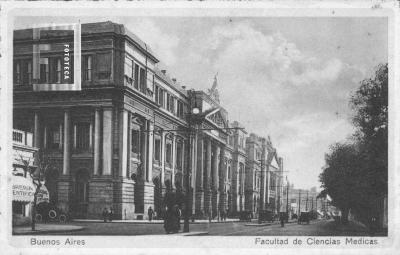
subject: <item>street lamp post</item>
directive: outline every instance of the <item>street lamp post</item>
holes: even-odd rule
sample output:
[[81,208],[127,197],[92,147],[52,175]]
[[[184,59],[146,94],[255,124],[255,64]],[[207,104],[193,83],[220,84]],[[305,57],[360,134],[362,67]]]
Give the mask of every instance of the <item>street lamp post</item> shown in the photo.
[[[188,123],[188,151],[186,156],[187,166],[186,168],[187,170],[185,177],[186,183],[186,197],[185,201],[186,205],[185,211],[184,224],[183,232],[189,232],[189,225],[190,209],[189,211],[190,203],[190,191],[191,187],[190,182],[190,173],[191,173],[193,169],[191,169],[192,164],[192,156],[194,156],[190,154],[194,153],[194,149],[192,152],[192,142],[193,124],[197,123],[199,119],[200,110],[194,104],[194,107],[192,103],[193,97],[193,95],[189,95],[190,97],[190,103],[189,107],[190,111],[188,115],[187,121]],[[194,135],[196,135],[196,130],[194,130]]]
[[[261,197],[261,192],[265,192],[264,191],[265,188],[263,183],[264,183],[263,173],[264,165],[264,159],[260,160],[261,164],[261,179],[260,181],[262,185],[260,185],[260,195],[259,204],[258,219],[258,223],[260,224],[262,223],[262,219],[261,218],[263,201],[261,200],[265,199],[265,194],[262,196]],[[262,186],[262,190],[261,189]]]
[[287,175],[286,177],[287,185],[287,192],[286,190],[287,195],[286,193],[287,197],[286,212],[287,220],[288,222],[289,214],[289,208],[288,210],[289,206],[289,199],[288,201],[289,195],[289,184],[287,179]]

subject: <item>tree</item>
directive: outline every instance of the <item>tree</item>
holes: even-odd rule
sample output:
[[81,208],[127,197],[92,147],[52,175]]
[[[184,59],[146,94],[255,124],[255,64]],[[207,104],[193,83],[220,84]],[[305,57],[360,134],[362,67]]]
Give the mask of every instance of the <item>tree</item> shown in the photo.
[[351,98],[350,104],[355,112],[353,122],[357,129],[355,136],[361,148],[361,152],[364,164],[364,181],[368,182],[370,190],[377,196],[379,196],[387,194],[388,166],[388,64],[383,65],[379,65],[373,79],[366,79],[362,81],[360,87]]
[[377,66],[374,78],[366,79],[360,82],[360,86],[350,98],[350,105],[354,111],[354,115],[352,119],[353,123],[356,128],[356,132],[351,140],[344,144],[336,144],[331,147],[331,152],[325,156],[326,166],[320,176],[320,180],[324,189],[320,195],[328,194],[333,198],[332,203],[342,210],[343,217],[347,222],[347,214],[351,208],[366,220],[377,212],[375,204],[378,199],[387,194],[388,170],[388,64]]
[[35,160],[36,168],[31,167],[30,165],[32,158],[25,158],[20,154],[20,160],[24,166],[24,172],[25,178],[28,173],[35,187],[34,199],[33,203],[32,212],[32,221],[31,226],[32,230],[35,230],[36,224],[36,212],[37,198],[43,183],[44,178],[47,173],[51,167],[52,163],[50,159],[43,151],[39,149],[34,156]]
[[359,157],[357,149],[355,145],[350,143],[344,144],[337,143],[331,146],[330,153],[325,155],[326,167],[320,176],[320,180],[324,189],[322,193],[331,195],[333,205],[341,209],[343,222],[347,224],[347,218],[349,211],[357,200],[360,192],[357,189],[357,180],[356,176],[359,171]]

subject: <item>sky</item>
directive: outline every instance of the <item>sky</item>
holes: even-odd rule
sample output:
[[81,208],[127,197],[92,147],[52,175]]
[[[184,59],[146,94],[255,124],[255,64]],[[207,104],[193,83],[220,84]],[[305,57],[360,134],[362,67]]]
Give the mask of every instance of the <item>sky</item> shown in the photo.
[[[178,17],[80,17],[81,23],[111,20],[122,24],[148,44],[160,61],[159,66],[183,85],[198,90],[205,90],[211,87],[216,73],[221,104],[228,112],[230,121],[237,120],[245,126],[247,132],[270,138],[279,156],[283,157],[285,174],[290,182],[297,188],[321,187],[318,178],[325,164],[324,156],[329,150],[331,144],[343,141],[354,132],[351,122],[352,112],[348,102],[351,95],[358,87],[361,80],[372,77],[376,66],[387,61],[388,40],[387,18],[309,17],[288,18],[284,17]],[[48,22],[71,22],[71,17],[67,18],[35,17],[35,23]],[[15,28],[26,28],[32,24],[32,17],[26,18],[20,17],[15,24]]]

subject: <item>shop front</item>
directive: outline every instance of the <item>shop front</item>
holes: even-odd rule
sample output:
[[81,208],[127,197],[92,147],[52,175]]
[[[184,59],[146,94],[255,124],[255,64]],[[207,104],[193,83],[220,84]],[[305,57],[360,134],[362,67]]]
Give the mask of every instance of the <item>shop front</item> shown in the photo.
[[34,200],[35,187],[31,180],[22,176],[18,176],[12,175],[12,216],[13,214],[12,220],[13,226],[29,224],[31,220],[31,207]]

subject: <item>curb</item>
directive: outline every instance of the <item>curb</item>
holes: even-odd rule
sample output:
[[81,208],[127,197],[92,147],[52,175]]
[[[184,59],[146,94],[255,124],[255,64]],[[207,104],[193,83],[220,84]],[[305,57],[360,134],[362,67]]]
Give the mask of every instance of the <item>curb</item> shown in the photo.
[[[245,224],[245,226],[251,226],[258,227],[267,226],[276,225],[280,225],[280,222],[275,223],[275,222],[271,223],[260,223],[262,224],[255,223]],[[297,223],[297,221],[292,221],[294,222],[289,222],[285,223],[285,225]]]
[[[145,221],[142,222],[138,221],[121,221],[115,220],[111,222],[105,222],[108,223],[117,223],[136,224],[164,224],[164,222],[163,221],[159,222],[151,221],[153,222]],[[222,222],[224,221],[214,222],[205,221],[203,222],[196,221],[192,222],[190,220],[189,224],[216,224],[214,223],[221,224],[232,223],[237,222],[241,222],[239,221],[228,221]],[[70,222],[81,223],[104,223],[103,221],[99,220],[73,220]],[[181,221],[182,224],[185,221]]]
[[45,234],[60,233],[68,233],[81,231],[85,229],[85,227],[79,227],[79,228],[64,230],[40,230],[32,231],[21,233],[16,233],[13,231],[12,235],[41,235]]

